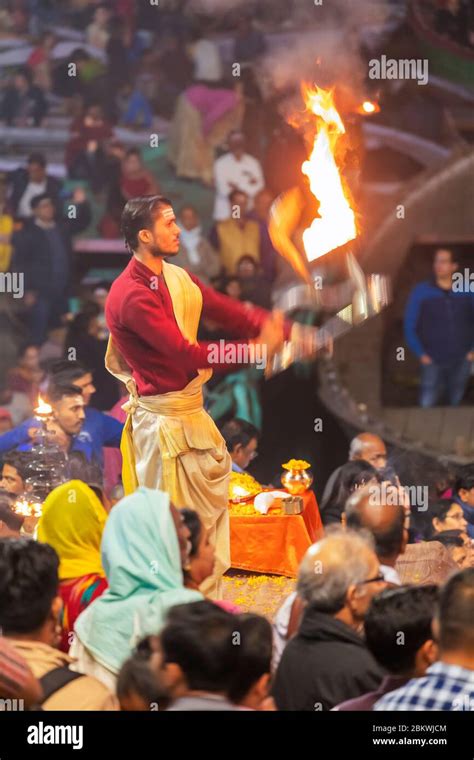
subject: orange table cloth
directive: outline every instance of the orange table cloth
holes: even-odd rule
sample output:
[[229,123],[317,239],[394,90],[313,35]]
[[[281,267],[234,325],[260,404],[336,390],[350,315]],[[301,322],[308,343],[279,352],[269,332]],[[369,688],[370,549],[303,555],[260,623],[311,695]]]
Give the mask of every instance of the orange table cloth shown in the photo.
[[290,577],[296,577],[301,560],[307,549],[323,535],[323,527],[314,491],[308,491],[303,496],[303,512],[298,515],[273,514],[237,515],[230,515],[231,568],[268,574],[275,574]]

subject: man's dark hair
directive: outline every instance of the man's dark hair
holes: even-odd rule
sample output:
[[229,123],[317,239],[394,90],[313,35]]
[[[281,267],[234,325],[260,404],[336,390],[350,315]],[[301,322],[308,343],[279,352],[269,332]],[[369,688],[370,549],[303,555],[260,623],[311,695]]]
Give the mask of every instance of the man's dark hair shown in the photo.
[[158,673],[154,672],[150,664],[151,658],[155,651],[149,641],[151,637],[147,637],[140,642],[130,658],[122,666],[117,679],[116,693],[119,699],[135,694],[138,694],[150,708],[155,702],[160,709],[166,709],[170,701],[170,696],[167,689],[160,679]]
[[29,452],[12,451],[3,456],[2,459],[3,465],[8,465],[15,469],[22,480],[24,481],[28,475],[28,467],[32,459],[32,458]]
[[362,518],[359,509],[346,510],[346,521],[347,527],[356,530],[365,529],[369,530],[374,540],[375,553],[379,559],[388,558],[400,554],[403,541],[405,517],[404,510],[401,505],[393,505],[393,509],[394,517],[389,526],[383,529],[372,525],[367,526]]
[[231,454],[239,443],[244,447],[247,446],[252,439],[258,439],[259,435],[259,431],[255,426],[248,422],[238,418],[234,418],[225,423],[221,429],[221,433],[225,441],[228,450]]
[[452,246],[448,246],[438,245],[435,249],[433,253],[433,264],[436,257],[437,253],[441,251],[445,251],[449,253],[451,259],[451,263],[458,263],[460,258],[457,250]]
[[22,538],[18,539],[0,539],[0,626],[5,634],[27,634],[35,632],[45,623],[58,590],[58,575],[59,559],[54,549],[49,545]]
[[31,201],[31,206],[32,210],[36,209],[37,207],[42,201],[47,200],[51,201],[53,203],[54,201],[51,195],[45,192],[46,193],[41,193],[34,196]]
[[227,692],[232,681],[232,677],[238,661],[238,646],[233,645],[233,634],[236,624],[235,617],[210,601],[199,601],[173,607],[169,613],[167,623],[161,634],[164,662],[179,664],[190,690],[201,690],[211,692]]
[[442,650],[467,649],[474,652],[474,568],[466,568],[450,577],[441,591],[438,609],[438,615],[440,631],[439,636],[439,643]]
[[436,533],[435,533],[426,540],[428,541],[437,541],[441,543],[448,548],[455,547],[462,547],[464,544],[463,532],[460,530],[448,530]]
[[199,516],[195,510],[188,508],[182,508],[180,511],[184,522],[190,533],[190,537],[189,539],[191,546],[190,555],[189,553],[190,558],[196,556],[199,547],[199,543],[203,529],[203,525]]
[[271,672],[272,650],[272,627],[268,620],[260,615],[247,613],[239,615],[236,620],[235,630],[239,632],[240,636],[238,650],[238,665],[231,675],[231,683],[228,690],[228,695],[231,701],[237,704],[243,700],[260,677]]
[[78,361],[72,360],[70,361],[65,359],[63,360],[57,360],[49,366],[49,370],[50,382],[57,384],[74,384],[74,382],[90,372],[90,370]]
[[40,152],[33,152],[28,156],[27,165],[35,164],[39,165],[43,168],[45,168],[47,164],[45,155]]
[[172,206],[171,201],[161,195],[151,195],[133,198],[127,201],[122,213],[121,222],[121,230],[127,247],[130,252],[136,250],[139,244],[138,237],[139,231],[143,229],[149,229],[152,225],[154,219],[163,206]]
[[19,531],[23,525],[24,517],[13,511],[10,500],[0,495],[0,522],[3,522],[11,531]]
[[468,490],[468,491],[474,488],[474,464],[468,464],[463,467],[458,471],[454,487],[454,491],[458,496],[461,489]]
[[[439,596],[437,586],[433,585],[388,588],[372,599],[364,621],[366,644],[373,656],[382,667],[393,675],[412,675],[418,650],[424,643],[432,638],[431,624],[436,610],[436,604]],[[400,634],[403,634],[403,641],[400,641]]]
[[48,385],[47,398],[48,402],[52,404],[61,400],[63,397],[82,396],[82,389],[73,384],[61,384],[53,382]]

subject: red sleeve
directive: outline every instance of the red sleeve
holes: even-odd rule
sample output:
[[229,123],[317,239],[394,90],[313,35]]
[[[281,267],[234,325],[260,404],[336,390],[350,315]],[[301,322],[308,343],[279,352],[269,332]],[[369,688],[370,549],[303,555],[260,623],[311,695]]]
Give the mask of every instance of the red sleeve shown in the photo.
[[[122,305],[121,321],[124,326],[132,332],[139,335],[142,341],[162,357],[168,359],[170,363],[179,363],[186,372],[193,373],[200,369],[209,368],[225,371],[234,365],[229,361],[219,362],[214,360],[218,345],[220,358],[228,346],[243,347],[248,345],[248,340],[234,341],[203,341],[194,345],[184,338],[175,321],[170,319],[158,306],[155,296],[150,292],[144,289],[137,289],[132,291]],[[232,350],[228,350],[227,357],[232,356]]]
[[[243,337],[254,338],[258,336],[265,321],[271,315],[269,311],[257,306],[250,307],[239,301],[217,291],[201,282],[196,276],[188,272],[194,283],[200,288],[203,298],[203,315],[215,322],[230,333]],[[285,320],[285,339],[289,339],[292,323]]]

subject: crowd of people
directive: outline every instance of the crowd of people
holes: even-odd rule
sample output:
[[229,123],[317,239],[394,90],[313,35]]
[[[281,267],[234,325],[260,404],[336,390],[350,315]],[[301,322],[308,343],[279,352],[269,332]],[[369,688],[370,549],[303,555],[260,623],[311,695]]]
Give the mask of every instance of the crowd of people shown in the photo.
[[[0,183],[0,272],[23,275],[21,298],[3,294],[0,327],[6,337],[0,369],[0,700],[22,700],[27,709],[58,710],[191,711],[472,710],[474,690],[474,464],[447,473],[441,464],[437,482],[419,483],[413,492],[401,482],[382,438],[368,430],[351,440],[347,460],[327,481],[319,506],[325,534],[302,557],[294,591],[282,598],[273,619],[204,592],[218,562],[214,544],[193,502],[178,510],[164,490],[140,487],[124,496],[121,451],[128,393],[104,365],[109,333],[104,311],[110,283],[104,280],[90,286],[78,283],[74,237],[86,230],[104,239],[119,240],[122,209],[131,198],[167,193],[166,182],[148,165],[145,147],[127,147],[118,130],[153,136],[158,118],[171,120],[167,156],[175,177],[214,192],[212,218],[205,218],[187,201],[177,209],[181,251],[172,261],[223,293],[250,305],[270,309],[275,289],[289,274],[268,233],[273,198],[293,184],[292,165],[305,156],[304,145],[278,114],[279,92],[262,92],[256,74],[267,44],[262,30],[272,16],[284,21],[286,2],[261,3],[253,16],[238,12],[231,24],[233,58],[241,63],[243,75],[233,81],[211,29],[186,13],[186,2],[175,2],[158,25],[151,3],[74,1],[41,7],[14,1],[0,15],[0,29],[32,40],[25,66],[7,72],[0,105],[0,119],[7,128],[44,127],[59,107],[68,124],[60,172],[54,171],[44,151],[34,150]],[[411,293],[406,312],[406,342],[422,364],[421,406],[461,402],[474,356],[472,295],[452,293],[452,277],[458,266],[453,252],[442,249],[435,253],[434,282],[422,283]],[[255,375],[246,368],[225,380],[231,399],[222,416],[221,431],[234,473],[243,475],[256,455],[262,426]],[[55,57],[59,24],[71,24],[83,37],[67,59]],[[226,337],[228,332],[207,317],[199,339]],[[209,382],[208,408],[217,408],[219,379]],[[49,471],[44,462],[53,455],[61,465]],[[157,372],[159,393],[166,393],[165,379]]]

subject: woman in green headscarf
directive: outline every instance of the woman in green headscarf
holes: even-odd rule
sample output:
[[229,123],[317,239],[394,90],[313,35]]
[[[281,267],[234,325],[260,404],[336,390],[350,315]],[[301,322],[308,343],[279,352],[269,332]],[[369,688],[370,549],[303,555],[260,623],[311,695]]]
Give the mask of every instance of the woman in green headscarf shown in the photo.
[[182,566],[186,553],[186,544],[189,534],[178,511],[170,503],[168,493],[140,487],[132,494],[124,498],[113,508],[105,527],[101,545],[102,563],[109,585],[108,589],[79,616],[74,627],[75,637],[69,654],[77,660],[72,669],[98,678],[110,688],[114,689],[117,675],[123,662],[128,658],[137,642],[146,635],[158,633],[164,623],[168,610],[175,605],[202,599],[201,593],[184,588]]

